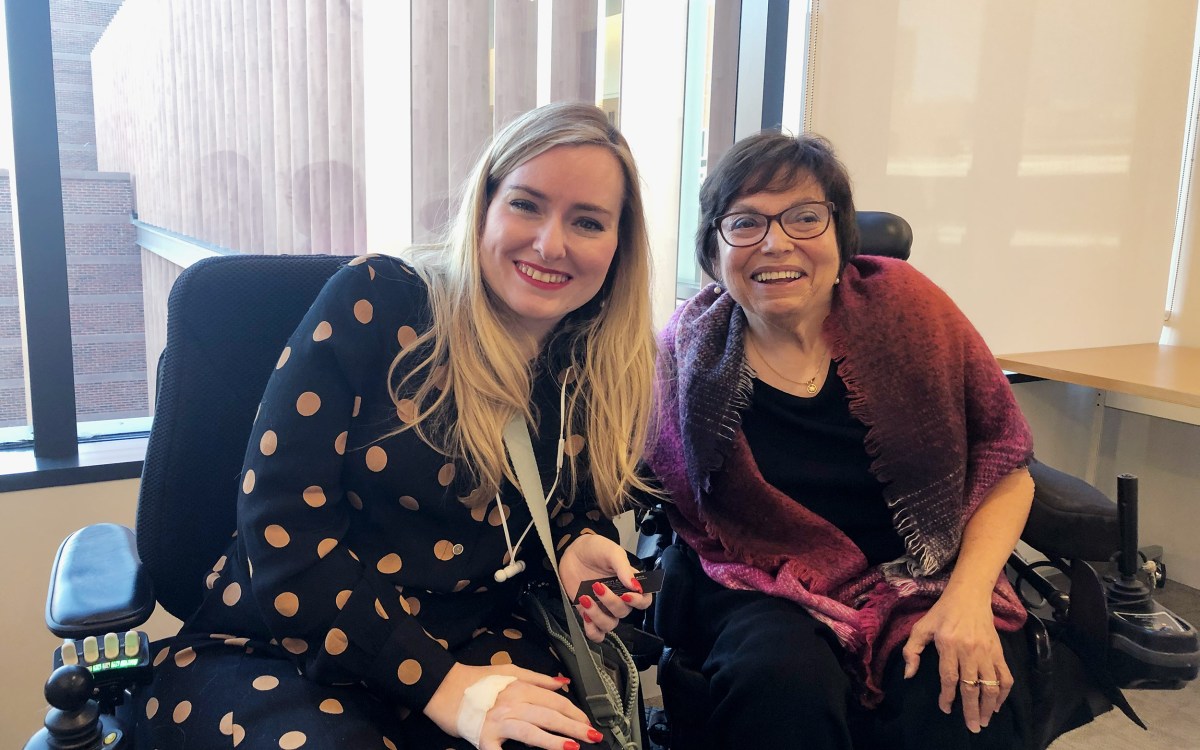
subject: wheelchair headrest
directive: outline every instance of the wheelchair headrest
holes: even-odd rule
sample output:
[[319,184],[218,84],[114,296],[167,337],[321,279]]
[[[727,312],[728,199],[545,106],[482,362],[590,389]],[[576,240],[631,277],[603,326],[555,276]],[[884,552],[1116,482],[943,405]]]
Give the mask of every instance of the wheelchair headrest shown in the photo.
[[867,255],[876,255],[908,260],[913,239],[912,229],[908,222],[900,216],[891,213],[879,211],[857,211],[857,217],[860,234],[860,253]]

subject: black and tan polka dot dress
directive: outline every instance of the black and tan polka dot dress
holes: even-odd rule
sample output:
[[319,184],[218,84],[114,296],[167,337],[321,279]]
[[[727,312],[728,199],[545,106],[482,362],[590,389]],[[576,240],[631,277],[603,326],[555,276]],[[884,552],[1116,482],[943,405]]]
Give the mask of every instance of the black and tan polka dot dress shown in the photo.
[[[473,493],[469,471],[426,446],[412,431],[381,438],[414,414],[409,402],[396,407],[388,394],[387,371],[396,353],[430,325],[426,288],[410,268],[394,258],[358,258],[331,278],[280,356],[258,413],[242,472],[237,534],[202,584],[208,589],[203,605],[180,634],[157,650],[154,682],[133,707],[146,718],[138,729],[138,748],[467,748],[471,745],[443,734],[420,712],[455,661],[475,665],[512,663],[554,675],[560,670],[547,645],[527,630],[515,600],[524,581],[545,573],[544,553],[532,532],[519,552],[529,569],[509,583],[495,584],[493,573],[508,561],[499,514],[507,512],[514,541],[530,520],[523,500],[511,485],[485,506],[471,509],[459,500]],[[533,398],[540,424],[534,443],[545,486],[553,484],[562,371],[545,356],[536,373]],[[582,533],[601,533],[616,539],[615,528],[597,510],[587,484],[581,480],[571,506],[552,513],[558,550]],[[568,428],[567,449],[584,468],[586,439]]]

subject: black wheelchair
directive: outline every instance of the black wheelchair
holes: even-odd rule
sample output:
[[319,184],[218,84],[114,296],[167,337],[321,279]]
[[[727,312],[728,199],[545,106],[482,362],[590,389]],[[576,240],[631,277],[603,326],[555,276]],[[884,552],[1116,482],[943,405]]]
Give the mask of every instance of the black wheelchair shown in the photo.
[[[223,550],[235,525],[238,476],[255,412],[278,353],[328,278],[350,258],[335,256],[224,256],[198,262],[180,275],[169,298],[167,343],[157,371],[157,406],[140,485],[136,530],[106,523],[81,529],[64,540],[54,564],[46,609],[46,625],[65,642],[54,652],[45,694],[51,706],[42,729],[26,745],[27,750],[130,748],[129,695],[149,680],[153,670],[146,636],[137,630],[158,604],[183,621],[200,605],[203,576]],[[1072,578],[1067,594],[1033,565],[1014,569],[1029,579],[1030,608],[1049,613],[1031,620],[1031,654],[1052,687],[1071,674],[1087,700],[1059,710],[1046,721],[1057,733],[1083,723],[1121,697],[1116,687],[1176,687],[1197,676],[1196,634],[1186,622],[1155,608],[1138,576],[1137,554],[1121,556],[1121,575],[1106,586],[1080,560],[1104,560],[1116,548],[1119,535],[1115,505],[1089,485],[1045,467],[1037,469],[1038,497],[1025,537]],[[700,748],[707,685],[693,657],[668,649],[647,659],[658,660],[670,730],[658,727],[657,739],[675,748]],[[907,258],[912,233],[905,221],[890,214],[859,212],[867,250]],[[661,527],[662,513],[641,514],[641,549],[651,559],[669,543],[669,531]],[[1110,686],[1091,676],[1075,653],[1112,661]],[[1170,652],[1157,631],[1148,630],[1146,618],[1176,626]],[[1144,666],[1150,656],[1170,668],[1147,672]],[[1110,603],[1115,591],[1120,591],[1127,610]],[[1125,669],[1116,654],[1129,654],[1130,668]]]

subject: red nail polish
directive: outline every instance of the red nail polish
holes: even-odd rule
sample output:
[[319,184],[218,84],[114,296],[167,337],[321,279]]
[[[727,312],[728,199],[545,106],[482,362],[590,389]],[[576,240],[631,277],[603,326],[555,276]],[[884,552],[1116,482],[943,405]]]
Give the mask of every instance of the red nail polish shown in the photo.
[[589,729],[587,735],[587,739],[591,742],[595,743],[603,739],[602,733],[597,730],[593,729]]
[[570,678],[563,676],[557,676],[552,679],[560,683],[567,684],[571,682]]
[[585,623],[591,623],[592,621],[590,617],[586,614],[583,614],[582,617]]
[[579,598],[579,602],[581,606],[585,609],[589,609],[593,606],[593,602],[590,597],[584,595]]
[[643,593],[643,589],[641,583],[635,577],[629,587],[632,590],[638,593]]
[[592,585],[592,589],[594,593],[598,596],[603,596],[606,592],[606,587],[601,583],[597,582]]
[[626,593],[627,594],[622,594],[620,598],[627,603],[631,602],[633,598],[632,594]]
[[576,742],[572,740],[566,740],[563,745],[563,750],[580,750],[580,745]]

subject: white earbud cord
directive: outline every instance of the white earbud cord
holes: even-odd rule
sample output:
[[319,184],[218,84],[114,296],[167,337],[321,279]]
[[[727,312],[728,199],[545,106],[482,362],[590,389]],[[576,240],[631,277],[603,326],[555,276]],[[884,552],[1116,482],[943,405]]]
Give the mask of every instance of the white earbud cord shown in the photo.
[[[498,582],[505,582],[525,569],[525,562],[517,560],[517,555],[524,540],[534,525],[531,519],[514,546],[511,540],[510,532],[507,523],[507,512],[501,502],[501,496],[498,491],[495,497],[507,548],[509,553],[509,564],[495,572],[494,579]],[[560,480],[565,448],[566,404],[566,395],[567,385],[574,368],[569,366],[563,376],[563,382],[560,391],[560,418],[556,457],[556,472],[554,481],[545,496],[548,506]]]

